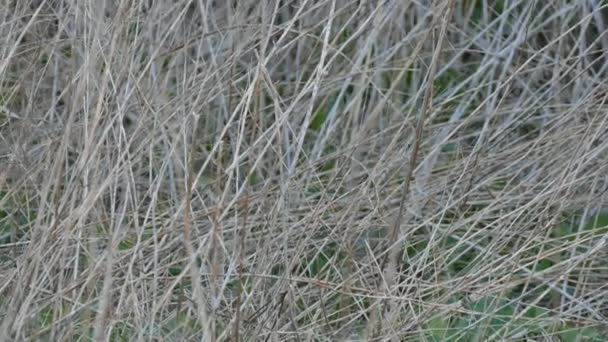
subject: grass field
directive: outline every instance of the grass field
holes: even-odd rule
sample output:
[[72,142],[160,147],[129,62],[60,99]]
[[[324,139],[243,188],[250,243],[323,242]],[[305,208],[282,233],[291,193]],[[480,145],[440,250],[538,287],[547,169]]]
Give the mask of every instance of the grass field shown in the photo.
[[0,6],[0,341],[607,341],[608,329],[608,2],[597,0],[426,0],[271,0],[267,1],[155,0],[53,0],[5,1]]

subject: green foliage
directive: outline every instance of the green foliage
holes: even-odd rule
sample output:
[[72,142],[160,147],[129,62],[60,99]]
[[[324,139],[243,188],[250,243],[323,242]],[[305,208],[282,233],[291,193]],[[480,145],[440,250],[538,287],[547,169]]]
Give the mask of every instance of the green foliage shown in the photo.
[[162,336],[168,339],[179,339],[184,338],[202,330],[198,321],[195,317],[192,317],[185,313],[177,313],[170,318],[165,321],[161,328],[162,332]]
[[[1,127],[7,124],[9,120],[9,116],[8,114],[4,109],[0,109],[0,127]],[[3,95],[0,95],[0,106],[4,106],[5,104],[5,99]],[[0,191],[0,200],[2,199],[3,195]]]
[[336,163],[335,159],[333,159],[327,162],[322,165],[322,171],[330,171],[334,169],[336,164]]
[[481,21],[483,10],[483,8],[482,1],[478,1],[478,2],[474,8],[471,18],[471,21],[475,24],[479,24]]
[[239,289],[240,288],[247,292],[251,291],[252,285],[252,279],[250,275],[243,275],[242,280],[241,282],[241,278],[237,275],[227,284],[227,288],[233,291],[235,291]]
[[578,341],[603,341],[605,337],[597,327],[590,326],[578,327],[573,323],[569,322],[562,325],[556,325],[550,318],[550,311],[541,307],[534,306],[525,308],[523,314],[516,312],[517,305],[504,298],[488,296],[465,305],[470,314],[437,315],[428,320],[424,326],[423,336],[416,341],[479,341],[498,340],[512,336],[521,336],[517,341],[535,340],[545,334],[556,336],[561,341],[573,342]]
[[561,326],[556,327],[557,334],[562,342],[579,342],[583,341],[596,342],[606,341],[608,337],[602,333],[599,327],[590,326],[584,327],[578,327],[572,323],[567,323]]
[[118,250],[123,251],[130,249],[134,246],[134,242],[128,239],[124,239],[120,241],[118,245]]
[[602,235],[608,233],[608,213],[604,213],[596,216],[592,219],[590,221],[585,227],[585,231],[590,232],[595,236]]
[[327,101],[323,101],[312,116],[312,118],[309,125],[309,129],[316,131],[320,131],[327,118],[329,111],[335,100],[335,96],[329,105]]
[[[579,326],[572,322],[566,322],[560,325],[555,325],[554,314],[548,305],[560,299],[561,295],[555,291],[546,291],[548,286],[531,284],[526,288],[525,298],[538,298],[543,295],[535,306],[522,306],[522,295],[523,287],[519,287],[496,296],[487,296],[473,302],[464,301],[467,314],[455,312],[448,315],[437,315],[427,320],[417,341],[486,341],[491,338],[498,340],[512,336],[521,336],[521,341],[540,338],[547,335],[555,336],[560,341],[604,341],[606,337],[599,328],[591,326]],[[569,256],[569,252],[551,253],[551,243],[572,241],[579,233],[586,238],[603,237],[608,231],[608,214],[599,214],[588,222],[580,232],[577,216],[570,215],[551,230],[550,235],[554,240],[547,240],[548,246],[540,244],[528,247],[522,255],[522,260],[528,260],[536,272],[546,271]],[[450,251],[447,257],[447,270],[451,277],[461,274],[465,274],[478,263],[479,253],[474,249],[460,242],[462,238],[458,238],[457,231],[437,245],[442,251],[441,255],[445,255],[446,251]],[[418,257],[430,248],[430,240],[414,236],[410,239],[404,250],[403,262],[407,264]],[[497,179],[491,186],[496,190],[509,186],[505,179]],[[537,260],[540,253],[544,253],[543,257]],[[526,299],[523,302],[530,302]]]
[[490,186],[490,190],[495,191],[502,191],[507,185],[508,180],[507,179],[503,177],[499,177],[492,182]]
[[545,270],[548,269],[554,265],[554,262],[551,260],[546,258],[544,259],[540,259],[536,264],[536,266],[534,270],[537,272],[540,272]]
[[440,94],[449,89],[454,85],[462,81],[463,77],[460,72],[455,69],[451,68],[446,70],[433,81],[433,88],[435,94]]
[[316,253],[305,256],[300,261],[300,270],[308,277],[313,278],[322,277],[330,269],[331,261],[337,259],[339,260],[344,258],[344,254],[339,251],[338,246],[335,242],[330,242],[321,249],[316,251]]
[[[504,1],[500,0],[496,1],[490,1],[476,0],[471,18],[472,23],[476,24],[480,24],[484,10],[489,10],[489,13],[493,15],[493,16],[497,16],[501,14],[504,10]],[[485,4],[492,6],[487,9],[483,9]]]
[[445,239],[445,243],[443,248],[451,251],[448,263],[447,262],[448,270],[453,274],[460,274],[464,272],[470,268],[474,265],[474,261],[477,256],[477,252],[470,246],[464,243],[460,243],[460,239],[458,239],[453,236],[450,236]]
[[[6,218],[10,217],[9,216],[9,212],[2,208],[6,208],[6,206],[2,206],[1,208],[0,206],[0,244],[5,244],[10,242],[10,238],[12,229],[6,221]],[[6,196],[6,192],[0,192],[0,204]]]
[[68,58],[72,57],[73,53],[72,50],[72,46],[70,45],[65,45],[60,48],[60,50],[64,57]]
[[428,240],[424,239],[419,239],[421,240],[413,241],[406,246],[405,250],[405,254],[408,259],[411,259],[415,257],[426,249],[428,245]]
[[31,226],[35,221],[37,215],[33,208],[29,204],[28,196],[19,196],[12,194],[10,198],[7,198],[8,193],[4,192],[0,192],[0,203],[3,205],[0,208],[0,244],[5,244],[19,241],[28,233]]
[[7,114],[4,110],[0,109],[0,128],[4,126],[8,123],[9,119],[8,112]]
[[259,179],[258,174],[256,170],[253,170],[249,177],[248,181],[250,186],[255,186],[257,183],[258,185]]
[[40,311],[39,316],[39,323],[41,327],[46,327],[53,323],[54,318],[54,314],[52,308],[50,307],[45,307]]
[[123,322],[119,322],[113,326],[110,333],[109,341],[114,341],[127,342],[131,340],[133,336],[137,335],[135,331],[133,331],[132,327]]
[[180,266],[172,266],[174,267],[169,267],[167,270],[169,276],[172,277],[176,277],[180,275],[183,271],[183,268]]

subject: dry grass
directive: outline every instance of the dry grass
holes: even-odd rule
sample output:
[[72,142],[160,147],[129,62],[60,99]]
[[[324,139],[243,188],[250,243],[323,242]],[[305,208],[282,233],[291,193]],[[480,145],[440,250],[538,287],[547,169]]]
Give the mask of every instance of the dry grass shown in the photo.
[[364,340],[459,341],[492,340],[601,341],[607,338],[608,294],[608,180],[608,53],[608,5],[601,0],[551,1],[355,1],[349,0],[253,1],[170,0],[146,1],[6,0],[0,7],[0,340],[265,340]]

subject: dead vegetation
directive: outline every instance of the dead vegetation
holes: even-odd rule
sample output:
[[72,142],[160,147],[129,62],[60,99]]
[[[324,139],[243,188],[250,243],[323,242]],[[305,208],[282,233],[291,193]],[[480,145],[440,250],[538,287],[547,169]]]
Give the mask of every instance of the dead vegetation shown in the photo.
[[608,5],[601,1],[351,1],[212,1],[208,0],[106,1],[41,0],[2,2],[0,14],[0,340],[368,340],[457,341],[492,340],[601,341],[607,338],[608,293],[607,132]]

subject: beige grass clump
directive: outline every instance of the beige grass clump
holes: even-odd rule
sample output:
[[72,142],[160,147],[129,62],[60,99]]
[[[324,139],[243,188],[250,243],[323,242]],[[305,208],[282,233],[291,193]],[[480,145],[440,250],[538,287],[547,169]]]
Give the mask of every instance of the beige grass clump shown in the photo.
[[423,341],[605,339],[608,310],[608,223],[606,193],[608,187],[607,36],[608,6],[601,1],[354,1],[350,0],[252,1],[111,1],[41,0],[2,2],[0,14],[0,339],[11,340],[396,340]]

